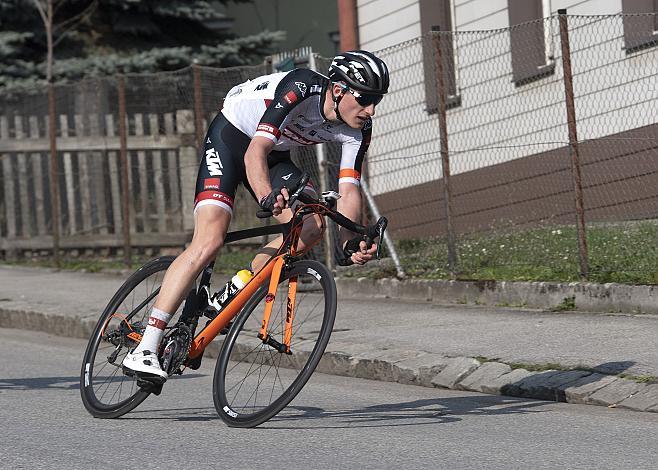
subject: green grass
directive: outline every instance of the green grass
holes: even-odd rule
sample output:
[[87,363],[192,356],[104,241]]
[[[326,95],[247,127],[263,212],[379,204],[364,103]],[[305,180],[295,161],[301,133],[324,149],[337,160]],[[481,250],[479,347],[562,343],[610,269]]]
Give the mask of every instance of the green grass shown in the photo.
[[571,311],[576,309],[575,299],[575,295],[570,297],[565,297],[562,302],[551,309],[553,311],[559,312],[560,311]]
[[530,364],[526,363],[510,363],[509,366],[513,369],[523,369],[527,370],[531,372],[540,372],[552,370],[559,371],[584,370],[582,368],[574,367],[567,367],[557,363]]
[[[157,255],[149,257],[141,255],[139,256],[133,256],[130,264],[128,267],[122,258],[108,258],[102,259],[90,256],[71,258],[73,257],[63,257],[61,260],[60,268],[64,270],[68,270],[88,272],[102,272],[126,270],[134,271],[151,259],[156,258]],[[247,267],[253,258],[255,252],[251,251],[224,251],[218,258],[215,264],[214,272],[222,274],[233,274],[239,270]],[[54,261],[51,257],[34,257],[29,259],[23,259],[4,261],[3,264],[51,268],[56,268]]]
[[654,376],[650,375],[637,375],[625,374],[621,373],[623,374],[618,374],[618,377],[634,381],[638,383],[651,384],[658,383],[658,379]]
[[[97,272],[123,270],[124,269],[135,270],[148,260],[136,257],[132,257],[131,265],[127,266],[122,259],[117,259],[113,258],[109,259],[73,258],[63,257],[60,261],[60,269],[67,270],[89,272]],[[37,257],[29,259],[20,259],[3,261],[3,264],[8,265],[35,267],[52,268],[56,267],[54,259],[49,257]]]
[[[562,226],[502,233],[494,232],[464,237],[458,241],[458,255],[457,278],[464,280],[549,281],[569,282],[580,280],[577,235],[575,227]],[[651,222],[617,225],[599,225],[588,227],[587,234],[590,273],[589,281],[601,283],[613,282],[635,284],[658,284],[658,224]],[[399,240],[398,245],[398,255],[407,274],[415,278],[450,278],[447,263],[447,246],[444,239],[434,238],[421,240]]]
[[[569,226],[552,226],[554,227],[502,232],[498,231],[462,237],[458,241],[458,261],[456,278],[462,280],[537,281],[567,282],[580,281],[576,228]],[[658,223],[654,222],[591,225],[587,229],[590,274],[589,280],[596,283],[658,284]],[[447,264],[447,246],[443,238],[397,240],[399,258],[408,277],[426,279],[451,279]],[[254,250],[223,250],[216,264],[215,271],[230,274],[248,265],[254,255]],[[63,259],[63,268],[94,272],[125,267],[121,259],[80,258]],[[367,277],[376,279],[396,276],[395,267],[390,263],[384,267],[372,264],[342,272],[341,276]],[[47,258],[36,258],[32,260],[22,260],[18,263],[53,267],[53,261]],[[135,256],[130,269],[136,269],[149,258]],[[566,299],[555,309],[572,310],[575,306]]]

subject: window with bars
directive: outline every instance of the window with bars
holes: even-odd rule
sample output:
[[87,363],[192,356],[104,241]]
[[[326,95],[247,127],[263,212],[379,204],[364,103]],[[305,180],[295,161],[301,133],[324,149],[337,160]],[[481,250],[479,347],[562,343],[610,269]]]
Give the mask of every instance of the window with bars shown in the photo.
[[554,73],[554,63],[550,52],[550,31],[546,31],[544,17],[551,14],[545,15],[545,9],[544,0],[508,0],[508,13],[510,29],[511,50],[513,81],[517,87],[540,79]]
[[[625,49],[627,54],[652,47],[658,46],[658,0],[622,0],[622,13],[627,14],[640,14],[640,15],[623,16],[624,37]],[[652,15],[647,13],[654,13]]]
[[[439,101],[438,96],[439,79],[438,74],[437,52],[440,48],[441,65],[447,108],[457,107],[462,103],[458,92],[455,50],[453,33],[446,33],[440,34],[438,31],[449,32],[453,30],[452,17],[452,2],[448,0],[419,0],[421,24],[421,31],[424,36],[423,45],[423,59],[425,94],[426,110],[429,114],[438,112]],[[431,31],[437,31],[435,34],[427,34]]]

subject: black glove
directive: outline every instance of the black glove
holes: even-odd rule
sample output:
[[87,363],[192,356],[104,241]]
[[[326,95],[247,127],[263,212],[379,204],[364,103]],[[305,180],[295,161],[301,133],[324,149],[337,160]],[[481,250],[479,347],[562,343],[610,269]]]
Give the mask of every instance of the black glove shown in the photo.
[[338,264],[342,266],[348,266],[353,264],[351,257],[352,255],[360,250],[360,245],[361,241],[365,241],[365,237],[360,235],[351,239],[347,241],[343,249],[343,257],[338,260]]
[[274,206],[277,200],[277,196],[281,195],[281,190],[284,188],[288,189],[284,186],[282,187],[277,187],[273,188],[272,192],[266,196],[261,199],[259,203],[260,207],[265,211],[273,212]]

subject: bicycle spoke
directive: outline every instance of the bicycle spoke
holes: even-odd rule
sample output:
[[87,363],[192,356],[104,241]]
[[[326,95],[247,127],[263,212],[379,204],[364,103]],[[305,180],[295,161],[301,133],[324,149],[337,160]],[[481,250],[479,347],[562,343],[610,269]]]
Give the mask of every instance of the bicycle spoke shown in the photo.
[[[255,370],[254,366],[256,365],[255,361],[251,363],[249,370],[245,376],[240,382],[240,388],[243,387],[242,386],[251,375],[253,370]],[[244,364],[244,362],[238,362],[234,368],[240,365],[240,364]],[[240,389],[239,389],[236,393],[236,397],[238,392],[239,394]],[[236,387],[235,386],[228,390],[227,391],[233,390],[231,389]],[[257,348],[254,349],[258,349],[258,346]]]

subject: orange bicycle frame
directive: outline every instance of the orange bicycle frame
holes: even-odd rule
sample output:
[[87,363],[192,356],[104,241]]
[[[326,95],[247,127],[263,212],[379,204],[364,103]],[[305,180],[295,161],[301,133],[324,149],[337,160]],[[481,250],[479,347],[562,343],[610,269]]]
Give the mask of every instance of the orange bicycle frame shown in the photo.
[[[267,329],[281,275],[285,262],[286,254],[281,254],[271,259],[267,263],[247,284],[236,296],[194,339],[190,347],[189,358],[193,359],[201,354],[205,348],[230,322],[238,313],[255,292],[270,278],[269,287],[265,299],[265,310],[258,337],[265,342],[268,340]],[[287,307],[283,343],[285,347],[285,352],[289,353],[292,334],[292,322],[294,318],[294,310],[297,287],[297,277],[289,279]],[[289,254],[294,256],[296,252],[296,247],[301,231],[301,226],[292,228],[291,234],[292,238]]]

